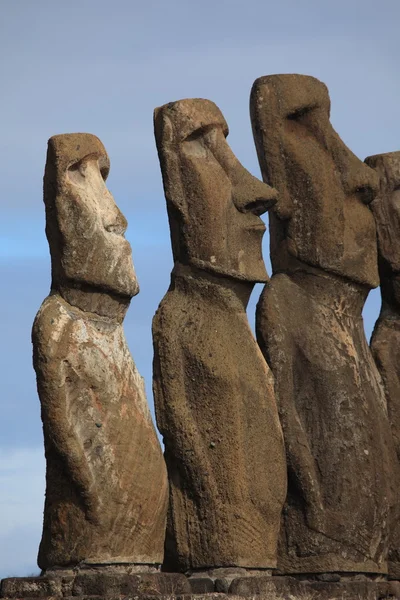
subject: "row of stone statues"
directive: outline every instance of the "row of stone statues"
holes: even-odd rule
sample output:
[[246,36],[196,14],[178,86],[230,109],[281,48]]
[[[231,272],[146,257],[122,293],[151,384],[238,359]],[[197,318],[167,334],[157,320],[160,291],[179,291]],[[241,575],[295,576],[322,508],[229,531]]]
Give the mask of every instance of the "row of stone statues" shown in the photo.
[[[278,568],[280,573],[303,574],[335,572],[400,575],[400,376],[399,372],[400,334],[400,248],[396,237],[400,227],[400,152],[358,160],[339,138],[329,122],[330,103],[327,88],[312,76],[276,75],[257,79],[251,93],[251,120],[264,183],[252,176],[237,160],[226,141],[228,127],[219,109],[211,101],[198,99],[173,102],[155,110],[155,133],[169,217],[174,264],[170,286],[153,320],[153,387],[157,423],[166,447],[163,457],[147,404],[143,383],[127,348],[122,323],[131,299],[138,291],[129,243],[123,238],[127,224],[105,185],[110,165],[104,147],[93,134],[56,135],[49,142],[44,183],[47,235],[52,259],[52,291],[41,306],[33,327],[34,364],[41,403],[47,467],[44,525],[38,564],[46,572],[78,565],[118,565],[141,570],[158,568],[186,573],[221,567],[244,567],[254,574]],[[368,292],[381,281],[383,305],[369,351],[361,314]],[[269,210],[273,276],[269,281],[260,249],[265,226],[260,216]],[[256,343],[246,316],[246,305],[256,282],[266,283],[257,308]]]

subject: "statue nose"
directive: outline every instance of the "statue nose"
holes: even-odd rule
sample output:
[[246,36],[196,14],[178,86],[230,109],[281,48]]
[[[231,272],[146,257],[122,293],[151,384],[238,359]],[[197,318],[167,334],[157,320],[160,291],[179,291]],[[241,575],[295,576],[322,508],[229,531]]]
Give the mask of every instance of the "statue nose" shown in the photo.
[[377,190],[372,186],[365,185],[356,189],[355,191],[358,196],[363,204],[367,205],[371,203],[374,199],[376,196]]
[[245,213],[250,212],[257,215],[261,215],[267,211],[277,203],[277,190],[260,181],[249,173],[244,169],[245,173],[243,173],[234,186],[233,191],[233,198],[236,208],[241,212]]
[[115,204],[114,210],[113,210],[111,215],[108,216],[104,223],[104,227],[106,231],[119,235],[123,235],[126,231],[127,227],[127,220]]
[[348,194],[357,195],[361,202],[366,205],[370,204],[374,199],[378,193],[378,183],[379,183],[377,175],[373,169],[363,163],[357,168],[350,168],[348,173],[345,174],[344,180],[345,188]]
[[370,167],[367,164],[363,163],[349,150],[343,151],[341,147],[338,161],[341,178],[345,191],[349,195],[356,195],[363,204],[367,205],[371,203],[378,193],[379,187],[379,179],[377,173]]
[[247,203],[242,212],[250,212],[258,216],[260,216],[266,212],[274,205],[276,201],[274,199],[273,201],[262,198],[260,198],[253,201]]

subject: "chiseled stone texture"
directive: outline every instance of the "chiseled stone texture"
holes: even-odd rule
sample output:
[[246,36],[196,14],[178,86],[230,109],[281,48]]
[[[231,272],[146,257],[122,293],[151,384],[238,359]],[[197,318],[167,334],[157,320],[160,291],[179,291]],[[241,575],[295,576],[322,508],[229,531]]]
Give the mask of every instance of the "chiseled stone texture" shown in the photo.
[[35,598],[56,597],[61,597],[65,595],[71,595],[73,581],[73,577],[56,577],[52,578],[46,577],[12,577],[1,580],[0,597],[4,598]]
[[335,582],[330,582],[299,580],[292,577],[269,577],[259,578],[247,577],[234,580],[229,589],[228,599],[248,597],[269,600],[376,600],[393,599],[400,598],[400,584],[396,582],[359,580],[351,580]]
[[384,600],[400,598],[400,583],[396,582],[358,580],[334,582],[308,581],[300,581],[290,577],[246,577],[233,580],[229,588],[229,592],[215,593],[213,590],[195,593],[190,591],[183,575],[165,573],[156,575],[110,577],[98,576],[97,582],[93,579],[92,583],[86,582],[86,593],[82,587],[61,587],[55,582],[36,581],[40,578],[19,578],[2,580],[1,598],[43,598],[86,599],[128,600],[133,598],[143,600],[238,600],[246,598],[261,600]]
[[122,322],[132,296],[138,292],[129,243],[123,238],[127,223],[105,185],[109,167],[108,157],[100,140],[89,134],[58,135],[49,140],[44,186],[46,213],[46,230],[52,258],[52,286],[36,317],[33,327],[33,356],[42,414],[46,460],[46,492],[43,533],[37,563],[44,570],[57,566],[68,567],[81,563],[129,563],[149,565],[162,563],[168,489],[165,464],[145,396],[144,383],[133,362],[122,330]]
[[[378,262],[381,285],[382,303],[381,311],[375,326],[371,341],[371,350],[382,377],[386,393],[389,418],[398,459],[400,462],[400,151],[368,157],[365,161],[368,165],[376,169],[380,179],[380,187],[378,196],[371,205],[376,222],[378,242]],[[400,580],[400,522],[396,518],[390,530],[389,575]],[[397,488],[396,503],[400,512],[400,492]]]
[[388,530],[398,476],[394,450],[388,423],[386,403],[382,383],[366,341],[361,313],[369,290],[379,284],[374,218],[368,205],[376,195],[378,179],[375,172],[354,156],[337,135],[329,122],[330,102],[326,86],[312,77],[297,75],[275,75],[257,79],[251,91],[251,112],[254,135],[264,181],[278,189],[279,199],[270,216],[271,251],[273,277],[263,290],[257,309],[256,329],[258,341],[275,377],[275,388],[285,440],[288,469],[288,494],[282,517],[278,567],[284,573],[352,572],[384,574],[387,570]]
[[79,573],[67,577],[59,575],[23,578],[10,578],[2,579],[0,597],[16,598],[51,597],[88,597],[160,595],[165,594],[191,594],[191,587],[189,581],[183,574],[169,573],[139,573],[133,574],[118,572],[111,572],[100,568],[91,572]]
[[221,567],[271,568],[276,566],[276,550],[280,515],[286,492],[286,469],[282,434],[275,401],[272,376],[251,332],[245,310],[254,282],[268,280],[260,246],[265,227],[259,216],[275,202],[275,191],[249,174],[234,156],[226,141],[227,125],[219,109],[210,100],[192,99],[168,104],[155,111],[155,132],[169,217],[174,263],[170,287],[153,320],[154,361],[153,384],[157,422],[164,439],[170,486],[170,498],[164,569],[180,571]]

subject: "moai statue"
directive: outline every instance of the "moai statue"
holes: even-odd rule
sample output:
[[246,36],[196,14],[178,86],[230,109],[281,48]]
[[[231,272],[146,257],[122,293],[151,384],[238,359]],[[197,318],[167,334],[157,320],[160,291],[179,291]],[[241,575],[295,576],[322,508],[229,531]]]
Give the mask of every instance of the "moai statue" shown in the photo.
[[226,141],[228,127],[219,109],[210,100],[188,99],[165,105],[155,111],[155,133],[168,209],[174,262],[170,287],[153,319],[154,363],[153,385],[158,426],[163,436],[170,486],[170,498],[165,551],[165,569],[185,572],[226,567],[241,567],[258,570],[276,568],[276,552],[280,515],[286,493],[286,467],[282,434],[273,389],[273,378],[252,334],[245,311],[254,283],[268,280],[262,256],[261,243],[265,228],[260,216],[275,203],[276,192],[252,176],[236,159]]
[[394,481],[393,450],[389,434],[386,403],[380,377],[370,353],[363,328],[362,311],[368,292],[379,284],[374,218],[369,207],[377,189],[377,175],[353,154],[340,139],[329,122],[330,102],[326,86],[312,77],[299,75],[275,75],[256,79],[251,94],[251,115],[256,146],[264,181],[278,189],[280,199],[270,216],[270,236],[273,277],[265,287],[257,307],[256,327],[259,344],[275,377],[275,388],[284,435],[288,468],[288,495],[283,514],[277,567],[284,573],[348,572],[378,574],[387,572],[388,528]]
[[[389,418],[398,459],[400,463],[400,151],[367,157],[365,162],[371,167],[375,168],[380,178],[380,190],[378,196],[371,205],[377,226],[378,248],[378,261],[382,300],[382,308],[371,339],[371,349],[384,383],[388,407]],[[400,579],[400,525],[397,519],[390,530],[389,551],[389,573],[392,578]],[[396,503],[400,510],[400,493],[397,489]]]
[[34,365],[41,404],[47,468],[43,533],[37,562],[43,570],[79,565],[139,565],[142,570],[148,570],[162,562],[168,492],[166,468],[146,399],[143,381],[135,366],[125,340],[122,323],[131,299],[139,290],[133,266],[130,246],[124,235],[127,225],[105,184],[109,169],[109,159],[100,139],[88,134],[55,135],[49,141],[44,182],[44,198],[46,209],[46,232],[51,252],[52,280],[50,295],[44,300],[33,325]]

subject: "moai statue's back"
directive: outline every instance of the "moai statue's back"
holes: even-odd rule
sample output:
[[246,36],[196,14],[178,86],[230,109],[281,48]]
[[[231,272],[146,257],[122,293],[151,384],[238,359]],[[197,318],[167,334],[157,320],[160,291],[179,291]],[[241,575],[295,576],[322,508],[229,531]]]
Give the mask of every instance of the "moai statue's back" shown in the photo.
[[123,237],[127,224],[104,183],[109,171],[108,155],[96,136],[86,134],[57,135],[49,140],[44,186],[46,213],[46,232],[50,247],[52,263],[52,283],[50,295],[44,300],[33,325],[34,364],[41,404],[47,468],[43,534],[39,551],[38,564],[43,570],[86,564],[121,564],[153,567],[162,562],[168,490],[165,464],[146,400],[143,381],[135,366],[125,340],[122,323],[131,299],[138,291],[129,242]]
[[162,172],[170,224],[174,263],[170,287],[153,319],[154,361],[154,392],[157,422],[163,436],[170,486],[170,499],[165,552],[165,569],[183,571],[225,567],[244,567],[250,569],[268,569],[276,567],[276,552],[280,515],[286,492],[286,468],[282,435],[273,389],[273,379],[253,336],[246,316],[246,306],[255,282],[268,280],[260,249],[265,227],[260,217],[275,201],[275,191],[249,174],[234,156],[226,141],[227,125],[219,109],[211,101],[195,99],[170,103],[155,111],[155,133]]
[[279,201],[270,216],[270,236],[273,276],[264,289],[258,305],[256,326],[259,343],[275,377],[275,388],[285,440],[288,468],[288,496],[283,513],[278,562],[280,570],[287,573],[355,572],[375,574],[387,572],[388,531],[395,479],[394,452],[388,425],[386,403],[380,377],[370,353],[363,328],[362,311],[369,290],[378,285],[376,237],[374,219],[369,207],[377,188],[377,175],[350,152],[333,129],[329,121],[330,103],[326,86],[312,77],[297,75],[276,75],[257,79],[251,91],[251,112],[254,135],[264,180],[278,189]]
[[[378,242],[378,262],[382,300],[381,312],[375,326],[371,340],[371,349],[378,368],[381,374],[386,393],[390,423],[398,459],[400,463],[400,151],[368,157],[365,162],[376,170],[380,179],[380,187],[378,195],[371,205],[376,222]],[[397,517],[390,530],[389,551],[389,576],[400,580],[400,525]],[[397,487],[396,502],[397,516],[400,512],[400,491]]]

